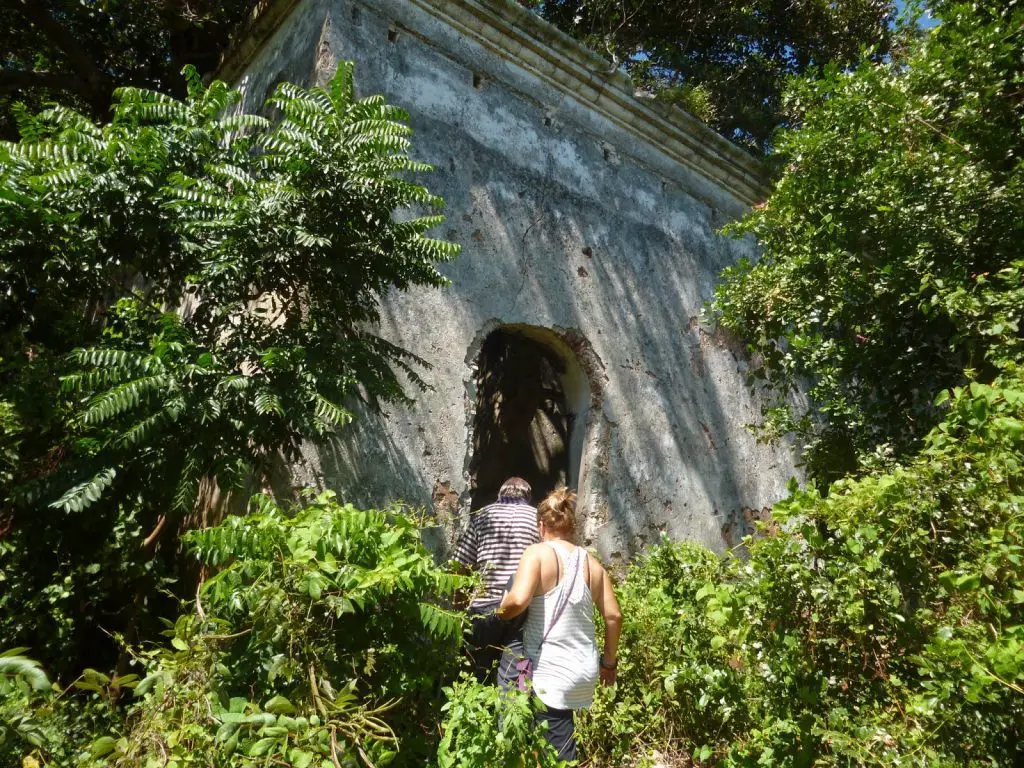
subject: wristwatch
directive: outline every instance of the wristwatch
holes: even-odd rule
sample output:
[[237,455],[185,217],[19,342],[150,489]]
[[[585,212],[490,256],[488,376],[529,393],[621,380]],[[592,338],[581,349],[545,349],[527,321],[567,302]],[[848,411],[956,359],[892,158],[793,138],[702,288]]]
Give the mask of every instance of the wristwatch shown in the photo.
[[600,667],[606,669],[614,670],[617,669],[617,660],[612,663],[607,662],[602,655],[599,658]]

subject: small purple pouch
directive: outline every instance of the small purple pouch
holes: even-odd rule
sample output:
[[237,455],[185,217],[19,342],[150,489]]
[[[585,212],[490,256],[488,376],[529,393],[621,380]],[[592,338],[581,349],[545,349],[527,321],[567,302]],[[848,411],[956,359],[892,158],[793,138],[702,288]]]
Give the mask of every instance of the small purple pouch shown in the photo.
[[518,677],[517,686],[520,691],[525,692],[528,690],[528,683],[532,681],[533,673],[533,665],[531,659],[527,658],[523,658],[516,662],[516,669],[518,673]]

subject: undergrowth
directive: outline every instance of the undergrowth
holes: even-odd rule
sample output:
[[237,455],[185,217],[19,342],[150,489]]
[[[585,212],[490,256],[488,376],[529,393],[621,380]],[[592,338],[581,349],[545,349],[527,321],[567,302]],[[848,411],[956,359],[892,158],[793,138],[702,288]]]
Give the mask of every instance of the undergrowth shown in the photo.
[[[593,708],[578,719],[581,750],[593,766],[651,766],[655,753],[701,764],[797,766],[1015,765],[1024,719],[1024,590],[1020,589],[1024,552],[1024,377],[1011,370],[990,385],[971,383],[940,404],[948,412],[917,458],[857,480],[841,481],[824,497],[812,488],[794,491],[775,507],[773,525],[747,541],[747,556],[718,556],[693,544],[661,542],[636,561],[619,588],[624,620],[617,688],[599,688]],[[469,581],[436,566],[412,521],[393,511],[358,511],[325,493],[287,511],[261,495],[248,515],[187,536],[188,549],[211,571],[197,598],[166,631],[168,643],[135,650],[136,672],[113,677],[89,669],[68,691],[52,691],[42,670],[17,649],[0,660],[0,764],[152,766],[357,765],[519,766],[525,756],[556,765],[533,726],[529,699],[459,679],[458,644],[465,620],[445,602]]]
[[583,746],[597,766],[642,765],[656,749],[685,754],[700,764],[798,766],[895,765],[1015,765],[1024,755],[1020,746],[1024,719],[1024,592],[1021,581],[1024,552],[1024,379],[1012,371],[989,385],[974,383],[953,392],[944,421],[928,436],[925,449],[914,459],[862,479],[838,482],[825,497],[812,488],[797,490],[774,507],[772,527],[747,542],[749,556],[720,558],[692,544],[661,542],[632,567],[620,591],[624,622],[618,689],[601,691],[580,729]]

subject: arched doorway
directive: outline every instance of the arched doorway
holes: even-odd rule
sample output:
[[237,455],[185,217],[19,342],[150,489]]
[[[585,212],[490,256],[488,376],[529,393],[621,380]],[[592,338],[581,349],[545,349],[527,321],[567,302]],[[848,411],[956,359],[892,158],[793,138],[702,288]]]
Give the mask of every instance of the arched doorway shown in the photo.
[[554,331],[530,326],[504,326],[490,332],[484,340],[478,356],[475,376],[475,409],[470,469],[473,509],[495,501],[500,484],[510,475],[522,476],[532,485],[535,502],[559,485],[575,486],[579,476],[582,430],[589,401],[589,383],[568,346]]

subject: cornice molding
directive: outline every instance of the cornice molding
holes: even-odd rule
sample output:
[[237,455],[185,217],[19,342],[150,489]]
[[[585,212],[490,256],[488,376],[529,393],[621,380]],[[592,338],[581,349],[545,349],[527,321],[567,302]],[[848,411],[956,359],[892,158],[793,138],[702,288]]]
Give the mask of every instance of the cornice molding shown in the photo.
[[[407,0],[410,4],[439,19],[499,57],[527,71],[551,87],[600,114],[614,124],[652,145],[671,159],[724,188],[746,205],[754,205],[766,198],[770,190],[768,176],[763,164],[678,107],[638,97],[629,77],[616,69],[609,70],[609,62],[513,0]],[[223,58],[217,77],[232,82],[237,81],[285,19],[304,0],[264,0],[256,7],[238,42]]]

